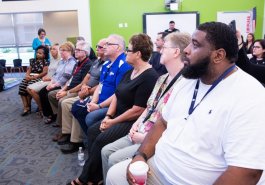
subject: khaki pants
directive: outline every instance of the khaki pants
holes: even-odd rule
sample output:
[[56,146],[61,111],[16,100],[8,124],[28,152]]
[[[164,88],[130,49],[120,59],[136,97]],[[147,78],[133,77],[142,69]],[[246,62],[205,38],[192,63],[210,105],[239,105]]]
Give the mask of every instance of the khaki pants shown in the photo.
[[56,114],[57,114],[57,121],[56,119],[57,124],[61,126],[62,124],[62,113],[61,104],[63,100],[73,97],[76,97],[77,95],[77,93],[69,93],[64,97],[60,99],[59,98],[59,102],[56,98],[56,95],[58,91],[61,91],[59,90],[53,90],[55,91],[51,91],[48,93],[48,97],[53,113]]
[[71,134],[71,138],[70,139],[71,142],[78,143],[83,142],[84,134],[80,126],[79,122],[75,119],[70,111],[71,111],[72,105],[75,101],[79,100],[79,97],[77,96],[75,97],[69,98],[64,100],[61,102],[62,116],[62,133],[65,134]]

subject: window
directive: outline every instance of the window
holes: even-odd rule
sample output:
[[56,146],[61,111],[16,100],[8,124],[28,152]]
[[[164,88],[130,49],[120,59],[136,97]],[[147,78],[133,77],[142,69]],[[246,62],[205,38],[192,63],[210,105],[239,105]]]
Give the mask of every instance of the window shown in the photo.
[[34,57],[34,52],[31,45],[33,40],[37,35],[38,29],[43,26],[43,13],[24,13],[22,14],[0,14],[0,23],[1,21],[0,30],[0,59],[6,59],[7,61],[6,66],[13,66],[13,59],[20,58],[22,59],[22,65],[29,65],[29,59]]

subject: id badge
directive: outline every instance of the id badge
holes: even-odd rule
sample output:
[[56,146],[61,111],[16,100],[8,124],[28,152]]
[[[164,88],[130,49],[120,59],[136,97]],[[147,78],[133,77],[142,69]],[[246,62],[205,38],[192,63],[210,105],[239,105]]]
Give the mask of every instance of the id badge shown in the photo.
[[99,93],[100,95],[102,90],[103,84],[101,83],[99,83]]

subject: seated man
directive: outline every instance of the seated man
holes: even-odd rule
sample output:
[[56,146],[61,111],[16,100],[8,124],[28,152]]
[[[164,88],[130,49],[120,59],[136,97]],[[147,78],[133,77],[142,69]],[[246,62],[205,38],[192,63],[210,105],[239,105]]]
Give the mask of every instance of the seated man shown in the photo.
[[62,109],[62,133],[63,137],[58,140],[58,144],[61,145],[61,151],[66,154],[68,153],[72,153],[78,150],[79,146],[82,146],[83,142],[83,134],[80,126],[78,122],[73,116],[71,112],[72,104],[77,101],[79,100],[80,104],[80,109],[82,109],[83,104],[86,108],[86,104],[84,103],[86,98],[89,98],[89,96],[92,96],[99,82],[100,72],[100,71],[105,59],[104,56],[103,47],[106,43],[105,39],[101,39],[97,45],[97,52],[98,60],[94,61],[88,73],[84,79],[82,83],[82,85],[81,89],[78,94],[78,96],[70,98],[67,99],[62,101],[61,105]]
[[238,41],[232,30],[223,23],[212,22],[201,24],[194,33],[192,37],[192,42],[185,50],[183,77],[175,87],[162,113],[162,118],[156,122],[147,135],[143,143],[132,159],[117,164],[109,170],[106,184],[128,184],[127,179],[130,184],[136,184],[135,179],[128,170],[126,179],[126,171],[128,164],[138,161],[148,162],[151,172],[148,176],[147,184],[173,184],[224,185],[228,184],[239,185],[253,185],[257,184],[265,167],[265,137],[264,133],[265,127],[264,121],[265,97],[265,89],[258,81],[235,66],[238,53]]
[[167,68],[166,70],[165,66],[160,63],[161,54],[160,51],[162,50],[164,43],[164,39],[167,35],[169,33],[163,32],[159,32],[157,35],[157,37],[155,43],[156,47],[156,51],[153,51],[150,59],[149,62],[156,71],[158,74],[160,76],[167,73]]
[[88,43],[84,41],[80,41],[79,43],[78,41],[75,51],[75,55],[78,60],[78,61],[74,68],[72,72],[72,78],[65,85],[62,89],[49,92],[48,96],[51,107],[54,114],[57,114],[57,118],[56,123],[54,126],[61,126],[62,115],[61,108],[61,102],[66,99],[72,97],[76,96],[81,87],[81,83],[84,78],[89,70],[92,64],[88,57],[90,49],[90,47]]

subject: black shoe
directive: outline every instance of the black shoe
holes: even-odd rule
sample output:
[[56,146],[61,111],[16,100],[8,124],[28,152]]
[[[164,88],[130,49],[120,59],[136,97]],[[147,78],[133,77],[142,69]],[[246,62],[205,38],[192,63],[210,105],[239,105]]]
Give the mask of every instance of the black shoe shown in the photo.
[[79,149],[79,147],[83,147],[83,143],[73,143],[71,142],[67,144],[61,146],[60,148],[62,152],[62,153],[67,154],[73,153],[78,151]]
[[26,110],[28,111],[25,111],[22,113],[21,114],[22,117],[29,115],[31,112],[31,110]]
[[72,135],[68,134],[62,134],[62,136],[58,139],[57,143],[58,145],[62,145],[66,144],[70,142],[70,136]]
[[56,123],[52,124],[52,127],[60,127],[60,125]]

